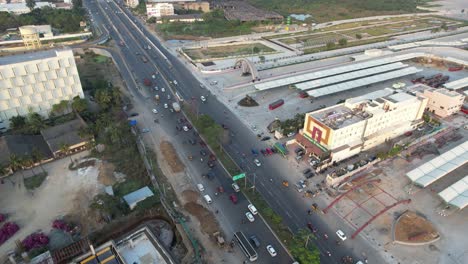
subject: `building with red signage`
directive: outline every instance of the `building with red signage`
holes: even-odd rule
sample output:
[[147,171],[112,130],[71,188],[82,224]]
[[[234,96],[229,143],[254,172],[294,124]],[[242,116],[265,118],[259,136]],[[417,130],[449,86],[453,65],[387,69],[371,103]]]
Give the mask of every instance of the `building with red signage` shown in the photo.
[[303,146],[309,154],[323,159],[328,157],[333,162],[343,160],[401,135],[416,128],[422,121],[422,116],[427,105],[428,99],[421,96],[387,88],[358,97],[348,99],[343,103],[306,114],[304,128],[296,138],[297,143]]

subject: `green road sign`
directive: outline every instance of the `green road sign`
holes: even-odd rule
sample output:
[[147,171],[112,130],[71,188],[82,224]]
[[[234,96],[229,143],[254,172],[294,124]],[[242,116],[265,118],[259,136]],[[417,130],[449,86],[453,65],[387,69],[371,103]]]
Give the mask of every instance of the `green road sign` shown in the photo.
[[247,175],[244,173],[243,173],[233,176],[233,180],[235,181],[243,178]]

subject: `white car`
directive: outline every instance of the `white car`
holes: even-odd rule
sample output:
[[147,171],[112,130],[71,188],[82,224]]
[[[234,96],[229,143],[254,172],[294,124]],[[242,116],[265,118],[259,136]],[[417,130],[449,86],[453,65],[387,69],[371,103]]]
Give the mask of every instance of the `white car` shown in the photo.
[[257,167],[260,167],[261,166],[261,162],[257,159],[254,159],[253,161]]
[[171,98],[171,97],[168,93],[167,98],[169,101]]
[[183,126],[183,130],[186,132],[190,131],[189,130],[187,126]]
[[257,215],[258,213],[258,212],[255,206],[251,204],[249,204],[248,207],[249,211],[254,215]]
[[278,254],[277,253],[273,247],[272,245],[268,245],[266,248],[269,253],[272,257],[274,257]]
[[245,214],[247,218],[250,222],[254,222],[255,220],[255,219],[251,212],[246,212]]
[[158,88],[157,86],[153,88],[157,91],[159,91],[159,87]]
[[164,105],[165,110],[166,109],[168,108],[168,104],[166,102]]
[[152,79],[156,79],[156,75],[152,75]]
[[178,84],[177,80],[175,80],[172,82],[176,85],[178,85]]
[[154,114],[158,114],[158,113],[157,109],[152,109],[152,111]]
[[233,190],[236,192],[240,192],[240,189],[238,185],[236,185],[238,184],[234,182],[232,185]]
[[203,185],[201,184],[197,184],[197,189],[201,192],[203,192],[205,189]]
[[343,241],[345,241],[347,238],[345,234],[342,230],[337,230],[339,231],[336,231],[337,236]]
[[161,89],[162,92],[165,92],[165,88],[163,86]]
[[202,102],[206,102],[206,98],[203,96],[200,97],[200,98]]

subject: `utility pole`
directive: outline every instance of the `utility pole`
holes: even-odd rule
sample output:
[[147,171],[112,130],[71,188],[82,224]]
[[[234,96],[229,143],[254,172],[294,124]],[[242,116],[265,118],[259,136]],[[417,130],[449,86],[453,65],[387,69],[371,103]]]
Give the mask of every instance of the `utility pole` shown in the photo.
[[307,248],[310,235],[307,235],[306,241],[305,244],[305,248]]
[[255,184],[256,180],[256,173],[253,173],[254,178],[253,179],[253,186],[250,188],[253,190],[255,190],[256,186]]

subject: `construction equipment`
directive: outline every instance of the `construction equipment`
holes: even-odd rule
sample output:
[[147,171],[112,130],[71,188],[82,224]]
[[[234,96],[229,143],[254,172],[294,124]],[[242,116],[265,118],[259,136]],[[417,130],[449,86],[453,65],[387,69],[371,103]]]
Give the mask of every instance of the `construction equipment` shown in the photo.
[[215,238],[217,243],[218,243],[218,246],[223,247],[225,246],[225,242],[224,238],[220,232],[218,231],[213,233],[213,237]]

